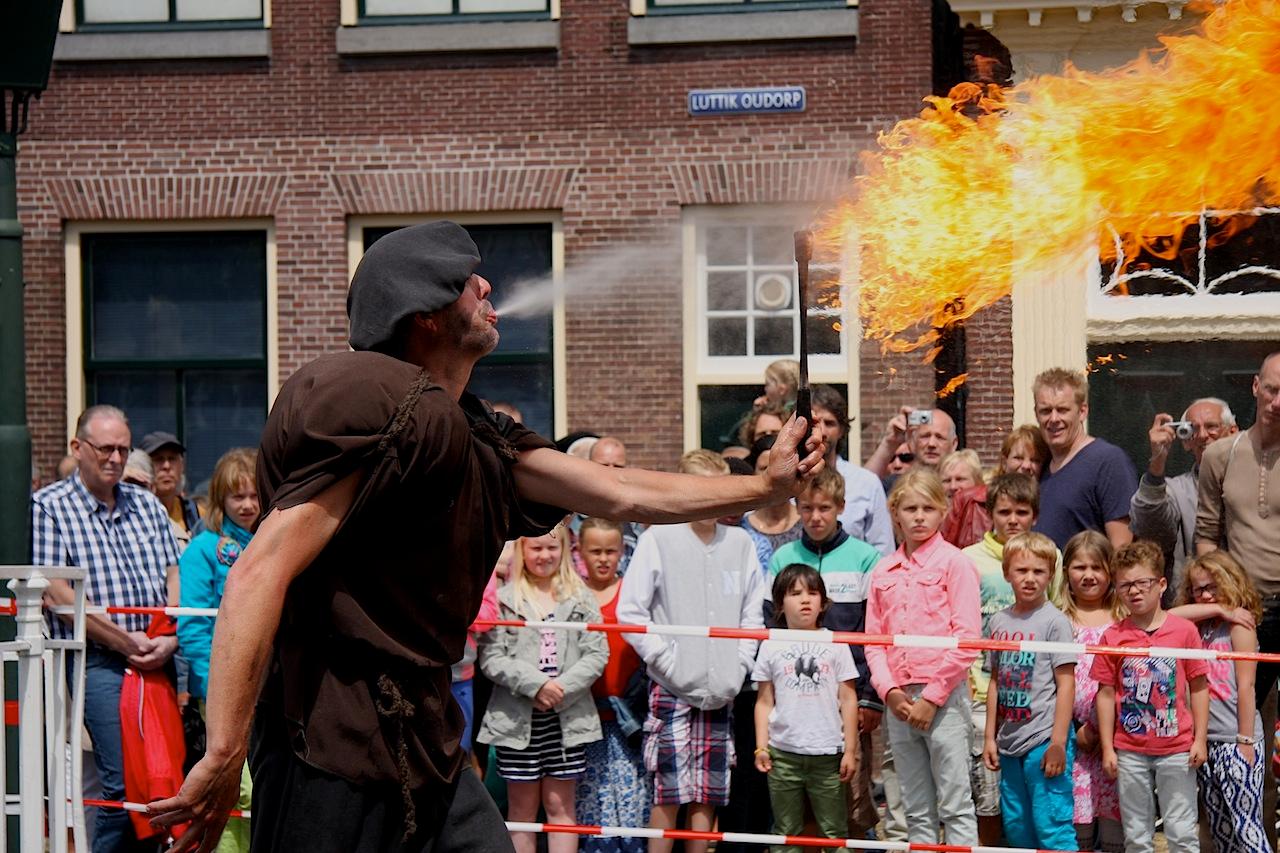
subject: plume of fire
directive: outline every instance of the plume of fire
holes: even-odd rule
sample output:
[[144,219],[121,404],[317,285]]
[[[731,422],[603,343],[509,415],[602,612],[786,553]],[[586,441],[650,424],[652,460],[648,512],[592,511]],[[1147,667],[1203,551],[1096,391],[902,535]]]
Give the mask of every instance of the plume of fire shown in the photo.
[[[993,84],[961,84],[946,98],[930,97],[923,112],[880,136],[878,150],[865,153],[849,199],[828,213],[819,232],[820,243],[830,251],[857,258],[857,284],[864,332],[890,351],[909,351],[935,342],[936,328],[963,319],[1011,293],[1015,268],[1047,270],[1093,245],[1104,261],[1130,262],[1141,251],[1171,254],[1202,209],[1246,210],[1280,200],[1280,0],[1229,0],[1213,9],[1190,34],[1161,37],[1162,48],[1117,69],[1095,74],[1068,68],[1063,75],[1034,78],[1005,89]],[[1122,234],[1119,258],[1106,226]]]
[[936,392],[936,396],[939,400],[944,399],[952,394],[967,382],[969,374],[967,372],[955,376],[949,380],[941,389]]

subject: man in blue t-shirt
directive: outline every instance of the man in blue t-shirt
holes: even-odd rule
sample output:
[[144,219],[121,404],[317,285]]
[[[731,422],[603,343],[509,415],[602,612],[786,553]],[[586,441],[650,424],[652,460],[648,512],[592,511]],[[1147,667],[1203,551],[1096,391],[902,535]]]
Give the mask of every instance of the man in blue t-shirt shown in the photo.
[[1129,524],[1130,501],[1137,488],[1136,469],[1124,451],[1104,440],[1087,435],[1084,424],[1088,411],[1088,386],[1084,374],[1055,367],[1039,374],[1033,382],[1035,412],[1040,431],[1051,451],[1051,458],[1042,475],[1040,487],[1040,516],[1034,529],[1049,536],[1062,549],[1074,534],[1087,528],[1103,532],[1117,549],[1133,539]]

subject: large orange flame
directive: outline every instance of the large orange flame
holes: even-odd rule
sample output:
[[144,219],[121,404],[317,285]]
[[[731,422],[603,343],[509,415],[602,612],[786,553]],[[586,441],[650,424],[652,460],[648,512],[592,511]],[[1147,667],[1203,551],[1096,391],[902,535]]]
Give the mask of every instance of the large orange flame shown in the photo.
[[1103,260],[1115,259],[1114,241],[1102,233],[1108,223],[1123,236],[1120,263],[1131,261],[1141,251],[1169,251],[1203,208],[1247,210],[1280,198],[1280,0],[1230,0],[1212,10],[1192,34],[1161,37],[1162,48],[1115,70],[1092,74],[1070,68],[1061,76],[1036,77],[1009,88],[963,84],[947,98],[930,97],[920,117],[903,121],[879,138],[879,150],[866,153],[850,200],[830,213],[819,232],[822,246],[857,256],[856,277],[865,334],[889,349],[905,351],[932,343],[934,327],[965,318],[1011,293],[1014,267],[1043,270],[1094,245]]

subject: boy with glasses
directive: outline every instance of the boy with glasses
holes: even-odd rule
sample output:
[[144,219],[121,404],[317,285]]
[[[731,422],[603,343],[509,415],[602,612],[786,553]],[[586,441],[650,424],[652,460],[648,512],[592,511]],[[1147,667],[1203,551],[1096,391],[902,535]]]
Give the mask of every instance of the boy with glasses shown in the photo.
[[[1206,661],[1148,655],[1129,657],[1098,655],[1091,670],[1100,685],[1096,701],[1103,770],[1118,781],[1119,802],[1127,853],[1152,853],[1155,820],[1154,796],[1158,796],[1169,851],[1198,851],[1196,770],[1206,761],[1209,702]],[[1156,544],[1141,539],[1118,550],[1112,562],[1116,588],[1130,615],[1104,632],[1100,645],[1199,649],[1203,646],[1194,624],[1161,608],[1161,597],[1166,587],[1163,552]]]

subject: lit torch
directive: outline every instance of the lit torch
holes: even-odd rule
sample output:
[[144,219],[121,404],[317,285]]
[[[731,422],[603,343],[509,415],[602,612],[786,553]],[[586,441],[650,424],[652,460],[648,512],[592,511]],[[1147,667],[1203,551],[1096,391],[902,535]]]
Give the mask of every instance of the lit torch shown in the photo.
[[799,328],[799,380],[795,405],[795,415],[805,418],[807,426],[812,427],[811,396],[808,372],[807,321],[807,296],[811,258],[813,249],[813,232],[805,229],[794,231],[795,254],[798,276],[798,307],[800,319]]

